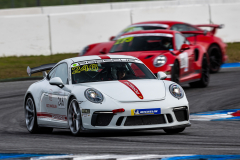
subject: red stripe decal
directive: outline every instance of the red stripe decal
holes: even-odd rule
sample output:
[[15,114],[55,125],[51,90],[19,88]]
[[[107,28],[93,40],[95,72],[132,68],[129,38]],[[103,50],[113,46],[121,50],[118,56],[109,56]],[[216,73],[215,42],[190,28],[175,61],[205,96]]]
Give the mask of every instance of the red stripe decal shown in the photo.
[[98,56],[102,59],[112,59],[108,56],[102,55]]
[[122,83],[131,89],[140,99],[143,99],[143,96],[139,89],[132,83],[130,81],[126,80],[120,80],[118,81]]
[[67,121],[67,117],[64,115],[52,114],[44,112],[38,112],[37,115],[39,117],[46,117],[59,120]]

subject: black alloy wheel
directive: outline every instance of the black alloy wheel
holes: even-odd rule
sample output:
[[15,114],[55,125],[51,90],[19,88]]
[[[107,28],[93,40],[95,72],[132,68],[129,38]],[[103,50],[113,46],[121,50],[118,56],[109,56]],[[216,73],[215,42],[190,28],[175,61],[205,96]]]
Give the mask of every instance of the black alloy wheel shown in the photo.
[[210,76],[209,72],[210,72],[208,61],[206,56],[204,54],[202,61],[201,75],[201,79],[199,81],[190,83],[188,84],[192,87],[198,87],[203,88],[208,86],[210,80]]
[[221,52],[219,47],[215,45],[213,45],[209,47],[208,52],[209,57],[210,61],[210,71],[211,73],[215,73],[219,72],[222,62],[222,57]]
[[179,75],[180,71],[178,62],[176,61],[175,60],[173,67],[172,65],[171,76],[171,81],[172,81],[179,84]]

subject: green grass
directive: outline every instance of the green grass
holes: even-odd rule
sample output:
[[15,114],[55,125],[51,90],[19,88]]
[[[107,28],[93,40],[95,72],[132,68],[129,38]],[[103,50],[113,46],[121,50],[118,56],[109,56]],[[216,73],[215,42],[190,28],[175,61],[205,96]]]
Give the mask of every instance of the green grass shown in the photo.
[[[0,9],[13,8],[31,7],[44,6],[49,6],[66,5],[82,4],[99,3],[116,2],[121,2],[130,1],[128,0],[0,0]],[[130,0],[133,1],[143,1],[141,0]]]
[[229,43],[228,42],[227,47],[228,63],[239,62],[240,62],[240,42],[236,42],[238,43]]
[[[28,76],[26,70],[28,65],[31,68],[36,67],[42,65],[42,64],[55,63],[59,62],[59,61],[67,58],[76,57],[77,53],[74,54],[59,54],[47,56],[28,56],[14,57],[16,56],[10,57],[1,57],[0,60],[0,83],[1,81],[24,80]],[[228,63],[236,62],[240,62],[240,42],[236,43],[228,43],[227,46]],[[42,73],[38,73],[33,75],[35,77],[42,76]]]
[[[30,68],[36,67],[42,65],[42,64],[55,63],[60,62],[58,61],[68,58],[75,57],[77,56],[76,52],[75,54],[59,54],[47,56],[28,56],[14,57],[16,56],[8,57],[1,57],[0,60],[0,80],[2,79],[17,78],[22,77],[26,77],[28,76],[26,70],[27,70],[27,66],[30,66]],[[42,76],[42,73],[36,73],[38,74],[34,74],[33,76]]]

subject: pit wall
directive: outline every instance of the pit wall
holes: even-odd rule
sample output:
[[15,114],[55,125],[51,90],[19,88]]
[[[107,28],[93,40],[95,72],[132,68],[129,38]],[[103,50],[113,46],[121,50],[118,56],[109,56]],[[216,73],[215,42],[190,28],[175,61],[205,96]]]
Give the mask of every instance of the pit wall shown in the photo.
[[[224,28],[218,30],[217,35],[226,42],[240,42],[240,21],[238,21],[238,17],[240,14],[240,0],[185,0],[181,0],[179,1],[159,1],[137,2],[114,3],[87,5],[77,5],[54,7],[42,7],[40,11],[39,8],[16,9],[11,12],[10,10],[0,10],[0,57],[5,56],[40,55],[47,55],[61,53],[73,53],[78,52],[83,49],[86,45],[94,43],[108,41],[109,37],[115,35],[132,23],[153,20],[173,20],[187,22],[193,24],[210,24],[208,23],[225,24]],[[19,14],[25,14],[20,16]]]

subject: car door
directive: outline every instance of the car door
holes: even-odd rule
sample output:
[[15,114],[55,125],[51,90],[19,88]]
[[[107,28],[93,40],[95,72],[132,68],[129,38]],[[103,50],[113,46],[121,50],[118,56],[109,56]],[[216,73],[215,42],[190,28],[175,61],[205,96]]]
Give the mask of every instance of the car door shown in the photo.
[[[47,112],[48,120],[51,125],[51,126],[62,127],[66,127],[67,125],[67,111],[66,113],[67,107],[67,95],[68,93],[61,88],[55,85],[50,85],[48,82],[45,87],[45,94],[48,96],[45,96],[45,109]],[[62,81],[65,86],[67,87],[69,83],[68,82],[68,73],[67,69],[68,67],[67,63],[60,63],[53,71],[53,73],[50,73],[48,78],[50,80],[55,77],[59,77]]]
[[[190,45],[190,49],[186,50],[182,52],[178,55],[180,63],[180,75],[182,76],[186,76],[193,72],[193,69],[194,55],[193,49]],[[179,51],[180,51],[181,47],[184,43],[190,44],[182,34],[178,33],[176,33],[175,36],[175,46],[176,44],[175,48]]]

